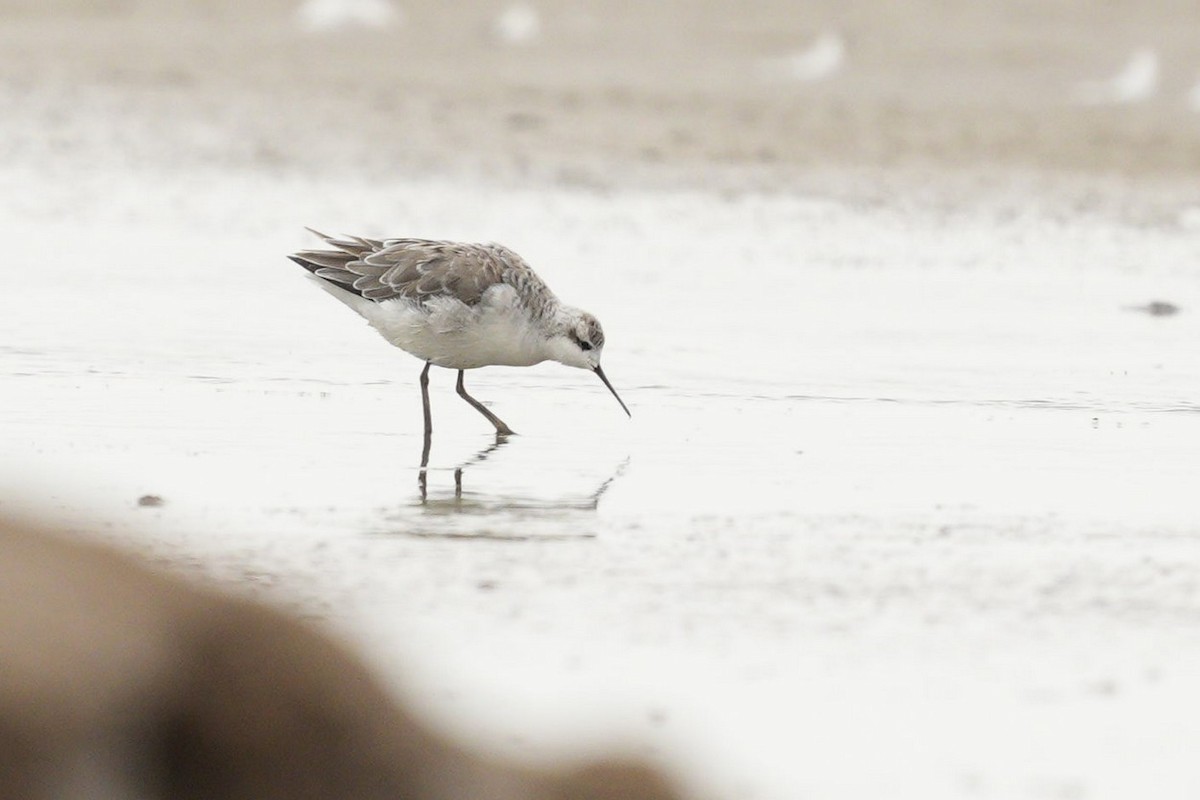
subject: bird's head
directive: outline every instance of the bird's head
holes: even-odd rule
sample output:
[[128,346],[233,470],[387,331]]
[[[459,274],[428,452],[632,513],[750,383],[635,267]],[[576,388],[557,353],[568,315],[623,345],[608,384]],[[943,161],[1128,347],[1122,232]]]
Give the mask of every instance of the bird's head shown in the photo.
[[592,370],[599,366],[605,340],[602,328],[598,320],[591,314],[575,309],[566,309],[555,322],[554,333],[549,343],[553,359],[569,366]]
[[581,310],[567,308],[556,320],[555,333],[547,344],[553,359],[565,365],[590,370],[597,375],[618,401],[629,416],[629,411],[603,372],[600,361],[605,341],[603,330],[598,320],[591,314]]

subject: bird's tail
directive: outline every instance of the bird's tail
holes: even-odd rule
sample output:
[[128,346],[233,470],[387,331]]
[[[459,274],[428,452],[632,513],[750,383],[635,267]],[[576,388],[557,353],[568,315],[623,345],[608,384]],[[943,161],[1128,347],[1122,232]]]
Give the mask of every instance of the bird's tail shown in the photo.
[[338,286],[361,296],[361,292],[353,286],[355,280],[362,276],[349,269],[347,265],[360,259],[365,255],[381,247],[383,242],[359,237],[351,237],[344,239],[336,239],[307,227],[306,229],[336,249],[324,250],[303,250],[287,256],[293,261],[317,277],[333,283]]

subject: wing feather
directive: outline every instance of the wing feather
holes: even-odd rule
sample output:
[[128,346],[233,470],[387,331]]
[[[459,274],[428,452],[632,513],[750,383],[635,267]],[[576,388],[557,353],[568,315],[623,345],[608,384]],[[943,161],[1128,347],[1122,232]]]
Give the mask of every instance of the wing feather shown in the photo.
[[356,256],[344,252],[307,250],[298,252],[296,256],[312,264],[322,267],[336,270],[345,269],[349,263],[355,260]]
[[323,267],[313,270],[318,277],[337,282],[349,284],[353,282],[353,274],[343,270]]
[[537,279],[524,261],[513,252],[500,246],[408,238],[380,240],[354,236],[337,239],[309,229],[335,250],[303,250],[291,257],[314,274],[356,292],[365,298],[379,301],[402,297],[421,303],[433,298],[452,297],[470,306],[478,304],[489,287],[507,282],[513,285]]

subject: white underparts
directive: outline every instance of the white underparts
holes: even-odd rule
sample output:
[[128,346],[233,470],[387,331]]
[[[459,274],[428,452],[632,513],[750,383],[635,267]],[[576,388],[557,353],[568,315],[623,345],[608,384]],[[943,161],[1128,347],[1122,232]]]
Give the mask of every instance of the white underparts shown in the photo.
[[420,303],[400,297],[377,302],[370,300],[320,278],[313,278],[329,293],[356,311],[391,344],[421,359],[445,368],[468,369],[491,365],[528,366],[554,357],[547,347],[547,334],[537,322],[529,319],[513,288],[505,284],[498,284],[487,289],[478,305],[469,306],[456,299],[445,296],[429,298]]

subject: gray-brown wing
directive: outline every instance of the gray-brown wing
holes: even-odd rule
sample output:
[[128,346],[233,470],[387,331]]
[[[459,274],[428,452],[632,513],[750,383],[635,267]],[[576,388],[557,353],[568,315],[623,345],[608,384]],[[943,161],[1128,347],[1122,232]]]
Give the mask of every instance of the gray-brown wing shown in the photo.
[[[337,250],[301,251],[291,258],[319,277],[332,281],[368,299],[379,301],[400,297],[419,301],[440,296],[453,297],[468,305],[477,304],[488,287],[504,281],[506,269],[525,266],[511,251],[494,246],[419,239],[399,239],[377,240],[355,237],[336,239],[317,233]],[[511,254],[516,263],[509,263],[503,256]]]
[[504,281],[506,265],[491,248],[472,244],[411,239],[385,240],[383,248],[362,258],[363,267],[371,273],[379,272],[372,282],[363,282],[364,297],[373,291],[420,301],[428,297],[452,297],[468,305],[477,305],[486,289]]

